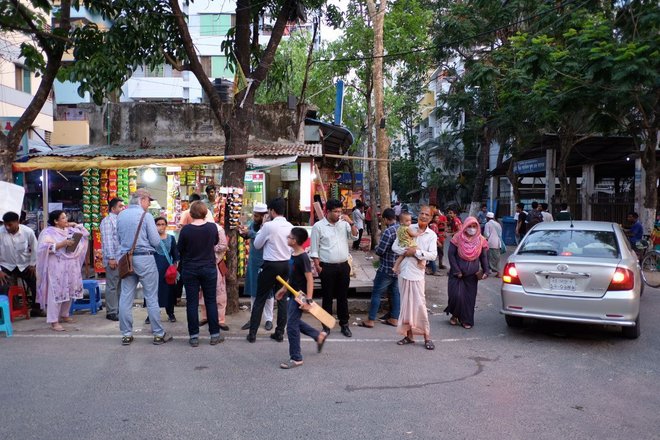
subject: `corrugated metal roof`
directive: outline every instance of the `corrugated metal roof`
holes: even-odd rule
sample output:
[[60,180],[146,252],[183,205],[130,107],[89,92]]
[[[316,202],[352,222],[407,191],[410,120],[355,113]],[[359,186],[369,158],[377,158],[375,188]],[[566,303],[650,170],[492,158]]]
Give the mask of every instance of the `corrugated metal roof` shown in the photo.
[[[101,146],[87,145],[77,145],[73,146],[56,146],[50,151],[30,155],[31,157],[40,156],[81,157],[153,158],[165,158],[224,155],[224,145],[211,146],[207,145],[199,146],[154,146],[144,147],[132,145],[105,145]],[[284,143],[271,143],[260,141],[250,141],[248,148],[248,153],[253,154],[257,157],[264,156],[268,157],[280,156],[322,157],[322,144]]]

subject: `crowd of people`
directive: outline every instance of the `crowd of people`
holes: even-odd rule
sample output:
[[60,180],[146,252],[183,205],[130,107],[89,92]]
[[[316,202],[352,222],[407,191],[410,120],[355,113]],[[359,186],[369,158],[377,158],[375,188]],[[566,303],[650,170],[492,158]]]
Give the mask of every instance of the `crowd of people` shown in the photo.
[[[106,275],[105,302],[107,319],[119,322],[122,346],[133,343],[133,308],[137,287],[140,282],[155,346],[173,340],[162,324],[160,309],[164,307],[168,322],[176,322],[175,307],[180,286],[185,287],[189,345],[196,348],[200,342],[200,327],[208,325],[211,346],[223,342],[222,331],[228,331],[225,315],[227,301],[224,258],[228,245],[224,230],[214,222],[209,206],[215,197],[214,188],[208,187],[205,199],[197,195],[181,218],[177,239],[167,231],[168,223],[164,217],[155,218],[147,211],[153,199],[147,189],[137,189],[125,207],[123,199],[115,198],[109,202],[109,214],[100,224],[103,259]],[[313,225],[310,236],[304,228],[294,227],[285,217],[285,199],[276,198],[265,204],[256,202],[250,223],[239,227],[239,235],[251,241],[244,289],[251,301],[250,319],[241,329],[247,331],[246,341],[254,343],[262,321],[273,340],[283,343],[285,331],[289,342],[289,359],[279,366],[288,370],[304,364],[299,338],[303,334],[315,340],[319,353],[332,328],[315,328],[301,319],[314,295],[314,275],[320,279],[321,307],[331,315],[336,308],[340,333],[347,338],[352,337],[347,294],[350,281],[349,248],[357,250],[364,231],[370,234],[371,210],[359,202],[348,216],[339,200],[326,200],[322,217]],[[447,275],[448,300],[444,311],[449,317],[449,324],[472,329],[479,280],[499,275],[500,259],[506,248],[502,239],[502,227],[484,204],[476,216],[461,219],[455,210],[449,208],[446,214],[430,206],[420,206],[416,224],[409,213],[396,203],[378,216],[385,227],[374,253],[381,259],[375,276],[368,317],[358,324],[364,328],[373,328],[377,321],[396,328],[401,337],[397,345],[412,345],[419,335],[428,351],[434,349],[426,303],[426,275]],[[10,277],[23,279],[31,295],[32,316],[43,316],[54,331],[65,331],[71,302],[83,296],[81,267],[87,251],[89,233],[82,225],[69,222],[63,210],[49,213],[48,226],[37,238],[31,229],[19,223],[19,215],[9,212],[3,216],[4,227],[0,231],[0,285],[6,285]],[[519,238],[535,224],[553,220],[546,204],[533,202],[528,212],[522,204],[516,206],[516,233]],[[277,280],[278,276],[288,280],[291,286],[305,296],[291,295]],[[389,312],[377,319],[382,297],[388,296]],[[572,218],[565,205],[557,219]]]

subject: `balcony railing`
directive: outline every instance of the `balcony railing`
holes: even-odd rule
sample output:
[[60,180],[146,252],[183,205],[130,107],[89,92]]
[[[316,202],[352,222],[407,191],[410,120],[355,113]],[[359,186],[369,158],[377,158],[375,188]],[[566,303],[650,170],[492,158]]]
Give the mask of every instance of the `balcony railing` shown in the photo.
[[432,127],[428,127],[420,130],[418,137],[418,143],[420,144],[428,141],[433,138],[434,133],[434,129]]

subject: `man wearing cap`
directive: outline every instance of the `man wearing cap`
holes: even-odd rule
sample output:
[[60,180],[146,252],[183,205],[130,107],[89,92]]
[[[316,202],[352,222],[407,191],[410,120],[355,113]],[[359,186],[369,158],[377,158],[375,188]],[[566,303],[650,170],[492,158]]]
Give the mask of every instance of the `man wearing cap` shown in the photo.
[[487,221],[484,227],[484,237],[487,239],[489,248],[488,251],[488,258],[490,270],[494,272],[496,277],[499,277],[499,270],[502,229],[499,223],[495,220],[495,216],[493,212],[487,212],[486,217]]
[[133,305],[137,283],[141,283],[143,287],[143,294],[147,304],[148,314],[153,335],[153,345],[161,345],[172,340],[172,336],[165,331],[161,324],[160,311],[158,300],[158,288],[159,276],[154,257],[155,251],[160,245],[161,240],[152,215],[146,212],[153,198],[146,189],[140,188],[132,195],[128,207],[117,216],[117,230],[120,246],[120,258],[131,250],[135,239],[135,246],[132,259],[133,263],[134,274],[126,276],[121,283],[121,293],[119,303],[119,316],[120,330],[122,334],[122,345],[130,345],[133,341]]
[[[254,245],[254,239],[264,223],[264,218],[268,211],[266,203],[254,203],[252,222],[247,226],[241,225],[239,229],[240,235],[245,239],[249,239],[250,243],[244,291],[251,299],[251,307],[254,307],[257,288],[257,279],[263,263],[263,249],[256,249]],[[265,329],[268,331],[272,330],[273,313],[274,303],[274,298],[271,294],[267,299],[264,307],[263,318],[265,321]],[[242,330],[248,330],[250,326],[249,321],[242,326]]]

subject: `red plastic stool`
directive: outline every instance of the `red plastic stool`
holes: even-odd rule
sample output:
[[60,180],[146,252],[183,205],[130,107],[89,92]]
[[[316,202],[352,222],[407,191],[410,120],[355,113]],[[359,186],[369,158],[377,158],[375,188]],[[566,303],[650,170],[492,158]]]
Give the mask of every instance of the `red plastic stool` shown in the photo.
[[23,317],[26,319],[30,319],[30,311],[29,309],[27,295],[23,287],[17,286],[11,286],[8,293],[10,308],[10,315],[12,323],[16,317]]

